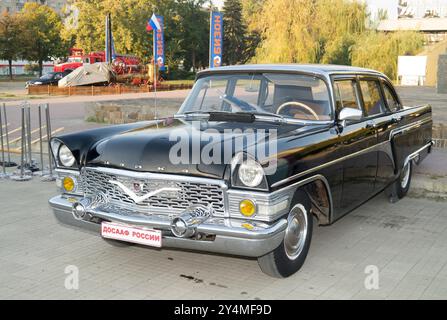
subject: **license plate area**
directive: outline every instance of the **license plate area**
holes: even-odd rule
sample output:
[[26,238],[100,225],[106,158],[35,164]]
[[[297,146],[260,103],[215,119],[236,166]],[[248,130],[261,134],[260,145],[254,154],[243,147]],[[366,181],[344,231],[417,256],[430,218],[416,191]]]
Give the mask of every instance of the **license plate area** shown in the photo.
[[162,234],[161,230],[157,230],[141,227],[132,226],[109,222],[101,222],[101,236],[105,238],[140,244],[148,246],[161,248],[162,244]]

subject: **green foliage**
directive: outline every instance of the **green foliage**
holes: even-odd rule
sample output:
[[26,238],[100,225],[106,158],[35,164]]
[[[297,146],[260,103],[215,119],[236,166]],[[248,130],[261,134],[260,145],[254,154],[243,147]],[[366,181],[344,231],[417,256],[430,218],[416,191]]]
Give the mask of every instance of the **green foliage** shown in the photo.
[[261,32],[262,40],[256,54],[254,61],[259,62],[297,62],[320,63],[350,62],[346,57],[355,37],[365,30],[366,8],[364,4],[355,1],[339,0],[317,0],[313,1],[303,0],[267,0],[258,14],[254,23],[256,28]]
[[371,68],[383,72],[392,79],[396,79],[397,67],[397,57],[400,55],[415,55],[422,49],[424,41],[423,35],[417,32],[411,31],[400,31],[388,34],[371,31],[365,33],[358,39],[356,44],[352,47],[352,64],[358,66]]
[[246,48],[247,28],[242,16],[242,3],[238,0],[225,0],[223,10],[224,16],[223,20],[224,26],[224,53],[223,58],[224,64],[232,65],[235,64],[243,63],[248,59],[245,55]]
[[[368,17],[365,3],[345,0],[266,0],[261,6],[261,10],[257,9],[253,10],[255,17],[250,25],[261,34],[261,41],[253,61],[259,63],[263,62],[274,63],[319,63],[353,65],[371,68],[384,72],[390,77],[394,77],[396,72],[398,55],[415,55],[422,47],[424,42],[422,34],[415,32],[380,33],[365,27],[367,25],[372,25]],[[259,8],[259,2],[255,0],[246,0],[248,8]]]
[[178,0],[173,3],[174,20],[171,27],[169,38],[167,33],[166,42],[173,41],[178,44],[178,48],[177,52],[167,51],[175,61],[182,61],[185,69],[188,70],[192,69],[195,72],[197,68],[204,68],[208,66],[209,56],[209,12],[205,11],[203,7],[206,1],[204,0]]
[[29,63],[24,66],[24,70],[27,74],[31,74],[35,72],[39,72],[39,65],[34,63]]
[[22,31],[21,24],[17,15],[11,15],[5,11],[0,16],[0,59],[9,61],[9,75],[12,80],[12,61],[17,59],[20,55],[21,50],[23,45],[22,36]]
[[24,32],[22,33],[23,47],[21,54],[25,59],[32,61],[37,61],[39,65],[39,73],[41,76],[42,70],[42,63],[53,58],[62,56],[68,51],[68,44],[62,40],[60,32],[62,28],[62,24],[61,17],[52,9],[45,5],[40,5],[36,3],[27,3],[19,14]]
[[86,52],[104,50],[105,34],[105,17],[107,13],[111,13],[112,19],[112,27],[116,51],[122,54],[133,54],[138,56],[147,64],[152,57],[152,33],[146,32],[146,25],[153,12],[163,16],[165,25],[166,59],[167,64],[173,66],[183,62],[186,69],[208,66],[208,28],[209,20],[208,13],[202,9],[205,0],[165,0],[161,1],[151,0],[100,0],[96,1],[82,0],[74,0],[74,9],[70,17],[71,21],[78,20],[71,24],[71,29],[66,32],[68,39],[71,35],[75,35],[77,47],[83,48]]

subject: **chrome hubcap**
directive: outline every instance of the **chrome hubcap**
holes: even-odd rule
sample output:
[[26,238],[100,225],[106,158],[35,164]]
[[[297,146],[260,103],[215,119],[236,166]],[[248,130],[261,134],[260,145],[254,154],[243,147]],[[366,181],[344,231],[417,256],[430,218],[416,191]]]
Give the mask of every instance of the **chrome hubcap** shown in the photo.
[[299,204],[293,207],[289,214],[288,219],[288,226],[286,230],[284,241],[284,245],[286,254],[290,260],[295,260],[299,256],[303,249],[307,236],[307,229],[308,223],[307,212],[303,205]]
[[410,162],[408,162],[403,169],[401,180],[401,186],[404,190],[405,189],[409,181],[410,175]]

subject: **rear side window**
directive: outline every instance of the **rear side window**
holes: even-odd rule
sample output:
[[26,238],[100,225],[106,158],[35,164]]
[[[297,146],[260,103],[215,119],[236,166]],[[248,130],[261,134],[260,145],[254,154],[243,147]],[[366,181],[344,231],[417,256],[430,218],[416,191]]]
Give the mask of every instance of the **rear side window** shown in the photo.
[[338,113],[341,109],[345,108],[349,108],[360,109],[358,103],[356,86],[356,82],[353,80],[339,80],[335,82],[336,109]]
[[371,116],[383,113],[385,108],[380,92],[380,85],[378,81],[374,80],[361,80],[360,83],[363,99],[365,109],[365,113],[367,116]]
[[387,102],[388,108],[389,106],[390,111],[394,112],[399,110],[400,108],[400,106],[395,96],[390,88],[387,84],[384,84],[383,87],[385,95],[385,98]]

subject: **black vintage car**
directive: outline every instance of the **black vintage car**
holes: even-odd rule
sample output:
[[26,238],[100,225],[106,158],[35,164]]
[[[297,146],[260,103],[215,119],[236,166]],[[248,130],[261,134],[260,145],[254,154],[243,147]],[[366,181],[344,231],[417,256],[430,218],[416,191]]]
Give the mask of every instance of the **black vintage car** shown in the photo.
[[194,87],[176,115],[164,119],[107,127],[52,138],[51,144],[59,176],[58,183],[61,194],[51,199],[50,203],[59,221],[98,232],[110,242],[121,245],[132,242],[158,247],[173,247],[256,257],[262,270],[275,277],[287,277],[300,269],[304,262],[311,242],[314,218],[319,225],[329,225],[384,190],[392,201],[403,198],[409,190],[413,166],[423,160],[432,149],[432,111],[429,105],[409,107],[403,106],[389,79],[379,72],[354,67],[321,65],[246,65],[216,68],[199,73]]
[[32,85],[57,85],[59,80],[60,80],[73,71],[68,69],[62,72],[50,72],[44,75],[37,79],[27,81],[26,84],[26,88],[27,88]]

